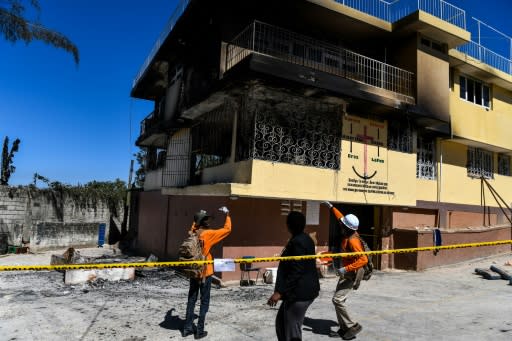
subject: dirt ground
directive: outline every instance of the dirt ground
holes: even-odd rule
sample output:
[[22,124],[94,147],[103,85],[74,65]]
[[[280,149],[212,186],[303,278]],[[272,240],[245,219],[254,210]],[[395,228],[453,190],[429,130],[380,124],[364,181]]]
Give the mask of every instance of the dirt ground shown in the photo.
[[[0,340],[158,340],[181,339],[180,329],[183,323],[188,286],[188,282],[169,269],[137,271],[136,281],[114,282],[105,281],[67,287],[63,282],[63,274],[58,272],[0,272]],[[512,267],[502,265],[512,259],[511,253],[503,255],[420,272],[391,271],[377,273],[347,300],[353,318],[364,327],[356,340],[512,340],[512,285],[503,280],[487,281],[473,273],[475,267],[488,267],[493,264],[512,272]],[[245,288],[234,284],[225,288],[212,288],[211,306],[207,318],[208,340],[275,340],[274,321],[277,310],[264,304],[272,292],[272,285],[261,284]],[[327,340],[329,331],[338,329],[331,298],[337,278],[321,279],[321,294],[308,311],[303,330],[303,340]],[[0,257],[0,265],[25,264],[49,264],[51,252],[34,255],[12,255]],[[113,251],[101,249],[85,249],[80,252],[87,256],[99,256]],[[62,254],[62,250],[54,253]]]

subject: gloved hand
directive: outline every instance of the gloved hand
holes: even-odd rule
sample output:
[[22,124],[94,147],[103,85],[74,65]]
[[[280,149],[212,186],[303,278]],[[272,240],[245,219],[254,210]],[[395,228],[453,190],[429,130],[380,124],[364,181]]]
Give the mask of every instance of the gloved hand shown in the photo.
[[322,204],[326,205],[330,210],[333,206],[329,201],[324,201],[320,204]]
[[225,213],[223,214],[227,214],[229,213],[229,209],[225,206],[221,207],[218,209],[219,211]]
[[337,272],[340,277],[343,277],[346,272],[347,272],[345,268],[346,267],[342,267],[338,269]]

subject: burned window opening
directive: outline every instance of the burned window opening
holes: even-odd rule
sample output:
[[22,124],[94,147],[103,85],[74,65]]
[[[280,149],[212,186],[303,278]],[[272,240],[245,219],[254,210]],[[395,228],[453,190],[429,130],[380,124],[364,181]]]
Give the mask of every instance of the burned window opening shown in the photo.
[[273,104],[258,102],[252,102],[248,105],[243,104],[241,108],[237,134],[237,161],[249,159],[255,159],[321,168],[340,169],[341,123],[340,107],[333,105],[310,103],[304,103],[304,99],[292,98]]
[[202,116],[197,120],[197,124],[191,129],[192,139],[191,161],[192,165],[191,169],[193,177],[198,176],[203,169],[217,166],[227,162],[230,156],[233,126],[233,122],[235,110],[232,104],[226,102],[225,104],[214,110]]
[[391,150],[408,153],[413,153],[413,137],[414,133],[413,129],[410,124],[404,122],[394,121],[390,121],[388,128],[388,149]]

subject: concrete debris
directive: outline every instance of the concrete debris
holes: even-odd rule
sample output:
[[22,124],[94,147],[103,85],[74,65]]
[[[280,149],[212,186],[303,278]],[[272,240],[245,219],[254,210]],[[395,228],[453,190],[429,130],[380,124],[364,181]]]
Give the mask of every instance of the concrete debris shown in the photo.
[[66,270],[65,275],[65,284],[69,285],[73,285],[100,280],[118,281],[123,280],[135,280],[135,268],[114,268],[112,269],[102,269],[80,270]]
[[147,257],[146,262],[158,262],[158,257],[152,254],[151,254]]
[[512,260],[510,260],[506,262],[503,264],[506,266],[512,266]]
[[58,265],[77,264],[81,264],[88,263],[89,259],[89,257],[83,257],[81,256],[79,251],[75,250],[72,246],[64,252],[62,256],[56,255],[51,255],[51,260],[50,264],[53,265]]

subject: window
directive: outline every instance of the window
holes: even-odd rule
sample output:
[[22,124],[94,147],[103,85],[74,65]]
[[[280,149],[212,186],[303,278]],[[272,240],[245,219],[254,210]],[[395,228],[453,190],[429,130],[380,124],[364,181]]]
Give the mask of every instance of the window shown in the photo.
[[479,81],[468,78],[464,76],[460,76],[460,98],[478,105],[488,108],[490,107],[490,86],[486,85]]
[[407,153],[413,153],[413,132],[412,128],[408,123],[397,121],[390,121],[388,128],[388,149]]
[[417,158],[416,173],[416,177],[420,179],[435,180],[436,178],[435,146],[435,139],[426,137],[418,137],[417,142]]
[[510,170],[510,156],[502,154],[498,154],[498,174],[502,175],[509,176],[511,175]]
[[478,178],[483,177],[487,179],[493,179],[493,153],[479,148],[468,147],[467,158],[467,171],[469,177],[474,177]]

